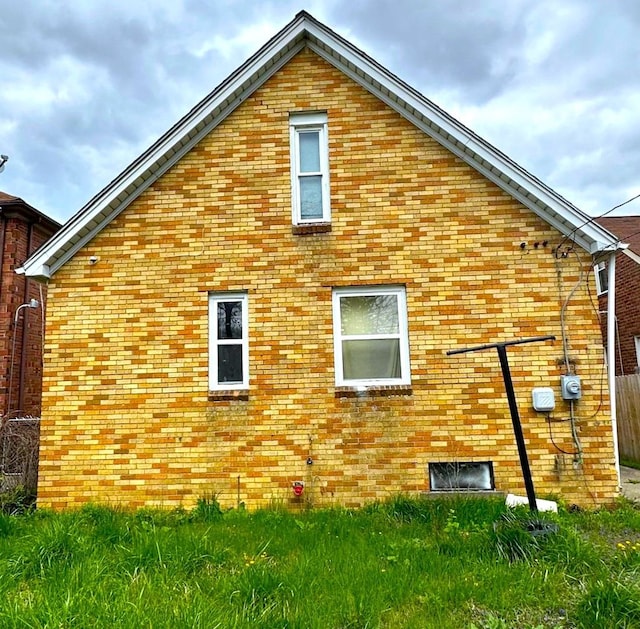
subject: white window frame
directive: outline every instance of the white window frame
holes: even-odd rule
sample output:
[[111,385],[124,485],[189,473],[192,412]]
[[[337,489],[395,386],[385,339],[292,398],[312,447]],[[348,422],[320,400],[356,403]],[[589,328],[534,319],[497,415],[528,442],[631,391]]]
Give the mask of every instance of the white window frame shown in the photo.
[[[211,292],[209,296],[209,390],[213,391],[228,390],[244,390],[249,388],[249,351],[248,316],[248,293],[237,293]],[[218,382],[218,347],[228,345],[242,345],[242,382]],[[241,320],[242,330],[242,339],[218,339],[218,304],[226,302],[238,302],[242,303],[242,316]]]
[[[398,385],[406,386],[411,384],[409,346],[406,297],[406,290],[404,286],[367,286],[363,287],[334,288],[332,293],[333,311],[335,378],[336,386],[357,387],[368,387]],[[357,340],[358,338],[379,339],[395,338],[399,339],[400,358],[400,378],[348,379],[344,377],[342,344],[343,340]],[[342,334],[340,301],[341,297],[364,296],[375,296],[384,294],[396,296],[397,300],[399,329],[397,334],[388,334],[359,336],[355,335],[350,336]]]
[[640,373],[640,335],[635,335],[634,338],[635,349],[636,355],[636,373]]
[[[329,223],[331,218],[329,180],[328,137],[328,118],[326,113],[300,113],[298,114],[291,114],[289,119],[290,131],[292,210],[292,220],[294,225],[305,225],[321,223]],[[318,218],[303,218],[301,211],[300,180],[306,176],[321,176],[322,216]],[[299,143],[300,133],[314,131],[319,133],[320,171],[304,173],[300,173],[300,156]]]
[[602,277],[604,274],[605,282],[608,281],[606,262],[602,261],[594,265],[594,273],[596,285],[597,294],[598,296],[602,295],[607,294],[608,290],[608,286],[603,288],[603,284]]

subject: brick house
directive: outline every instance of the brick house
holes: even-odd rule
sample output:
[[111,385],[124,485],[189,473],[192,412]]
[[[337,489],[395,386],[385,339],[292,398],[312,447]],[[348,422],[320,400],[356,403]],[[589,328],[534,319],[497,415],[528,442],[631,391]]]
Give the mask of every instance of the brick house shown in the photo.
[[[615,375],[628,375],[640,372],[640,216],[622,216],[620,217],[603,217],[597,221],[629,246],[616,257],[616,285],[615,300],[616,330],[617,338],[615,344]],[[603,260],[596,263],[594,267],[599,306],[602,317],[602,332],[605,345],[607,341],[606,314],[608,310],[608,300],[607,263]]]
[[[223,505],[254,508],[271,503],[357,505],[395,493],[469,488],[523,493],[519,461],[497,356],[489,352],[447,357],[446,350],[553,334],[558,341],[517,346],[510,353],[511,364],[536,491],[591,505],[611,501],[619,490],[609,398],[601,392],[602,342],[582,269],[605,251],[615,253],[616,239],[556,193],[333,31],[302,12],[79,211],[47,245],[27,261],[20,272],[48,282],[49,293],[40,468],[39,504],[60,509],[94,500],[129,505],[192,505],[200,496],[215,493]],[[556,410],[541,412],[531,408],[532,391],[539,387],[552,390]],[[564,400],[559,393],[562,375],[580,375],[581,399]]]
[[[32,416],[39,417],[41,408],[43,310],[41,306],[46,295],[46,286],[27,277],[15,274],[15,270],[53,234],[59,229],[60,225],[20,199],[0,191],[0,417]],[[20,307],[37,299],[37,308]]]

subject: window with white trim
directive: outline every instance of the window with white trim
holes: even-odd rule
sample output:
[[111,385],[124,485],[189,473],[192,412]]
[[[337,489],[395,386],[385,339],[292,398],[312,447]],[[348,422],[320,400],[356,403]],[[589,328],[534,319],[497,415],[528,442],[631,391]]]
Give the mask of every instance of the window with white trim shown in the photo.
[[247,389],[249,383],[248,360],[248,301],[246,293],[209,293],[209,390]]
[[635,368],[636,373],[640,373],[640,336],[634,336],[635,349],[636,353],[636,370]]
[[594,267],[594,272],[596,283],[597,294],[600,295],[608,292],[608,272],[607,267],[605,261],[597,263]]
[[336,288],[333,292],[334,345],[336,386],[355,386],[410,385],[410,370],[405,288],[400,286],[383,286],[384,287]]
[[290,114],[291,171],[292,185],[293,224],[302,225],[318,223],[326,223],[330,221],[329,174],[327,127],[327,113],[322,113]]

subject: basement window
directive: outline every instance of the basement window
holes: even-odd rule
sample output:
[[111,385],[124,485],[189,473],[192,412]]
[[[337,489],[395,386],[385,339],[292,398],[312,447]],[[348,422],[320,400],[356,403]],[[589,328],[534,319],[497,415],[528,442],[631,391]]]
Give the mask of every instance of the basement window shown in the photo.
[[436,492],[467,491],[491,491],[495,489],[493,466],[492,462],[439,462],[429,463],[430,490]]

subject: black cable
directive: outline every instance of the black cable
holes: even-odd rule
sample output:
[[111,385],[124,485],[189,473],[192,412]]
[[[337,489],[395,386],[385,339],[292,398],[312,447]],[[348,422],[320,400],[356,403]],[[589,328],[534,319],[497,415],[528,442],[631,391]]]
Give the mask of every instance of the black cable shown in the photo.
[[634,236],[640,234],[640,230],[638,231],[637,231],[619,238],[617,242],[619,243],[624,241],[625,240]]
[[[611,208],[598,216],[589,218],[589,219],[573,229],[570,233],[566,235],[555,250],[555,256],[558,257],[559,251],[568,240],[572,240],[573,235],[579,230],[603,217],[617,209],[626,205],[639,198],[640,198],[640,193]],[[619,238],[618,243],[623,242]]]
[[[577,451],[572,452],[564,450],[557,445],[553,437],[551,426],[551,420],[550,416],[547,416],[547,421],[549,429],[549,434],[551,442],[556,449],[561,453],[575,456],[581,453]],[[558,421],[571,421],[568,419],[564,420],[555,420]]]

